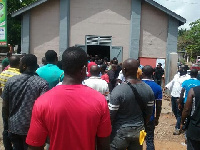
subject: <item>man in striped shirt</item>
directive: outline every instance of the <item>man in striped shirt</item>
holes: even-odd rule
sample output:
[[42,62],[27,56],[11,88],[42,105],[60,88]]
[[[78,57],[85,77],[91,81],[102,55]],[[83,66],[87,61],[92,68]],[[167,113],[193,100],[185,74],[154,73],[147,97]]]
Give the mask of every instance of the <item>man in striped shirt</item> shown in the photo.
[[10,68],[9,66],[8,70],[3,71],[0,75],[0,80],[1,86],[3,89],[6,83],[9,78],[15,75],[19,75],[20,73],[19,68],[20,58],[17,56],[11,56],[10,59]]
[[[3,71],[0,75],[0,81],[1,87],[0,92],[2,92],[2,90],[5,86],[6,83],[9,78],[15,76],[15,75],[19,75],[20,73],[19,69],[20,59],[18,56],[11,56],[10,59],[10,68],[9,66],[8,70]],[[7,120],[6,122],[3,118],[4,129],[3,134],[3,142],[5,149],[6,150],[10,150],[12,149],[12,145],[10,139],[8,137],[8,127]]]

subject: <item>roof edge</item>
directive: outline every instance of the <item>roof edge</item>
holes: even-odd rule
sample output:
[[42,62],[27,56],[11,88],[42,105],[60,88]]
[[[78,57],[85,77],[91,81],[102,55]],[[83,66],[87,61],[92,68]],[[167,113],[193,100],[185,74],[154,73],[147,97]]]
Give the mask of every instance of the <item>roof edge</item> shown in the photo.
[[144,1],[157,8],[171,16],[175,18],[179,21],[179,26],[184,25],[186,23],[186,19],[181,16],[170,10],[158,3],[152,0],[144,0]]
[[34,2],[31,4],[27,6],[20,8],[22,9],[17,10],[11,14],[12,17],[16,17],[16,16],[20,15],[25,12],[41,4],[48,1],[49,0],[39,0],[35,2]]

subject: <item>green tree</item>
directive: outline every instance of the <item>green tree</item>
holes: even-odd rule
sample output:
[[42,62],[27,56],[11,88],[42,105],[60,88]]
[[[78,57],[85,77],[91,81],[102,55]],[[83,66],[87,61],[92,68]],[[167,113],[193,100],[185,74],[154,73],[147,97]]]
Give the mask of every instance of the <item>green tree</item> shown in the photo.
[[179,30],[178,43],[178,51],[185,51],[190,57],[190,59],[195,60],[198,55],[200,55],[200,18],[199,20],[195,20],[197,21],[191,23],[190,25],[190,29],[189,30],[183,29]]
[[11,17],[11,14],[15,11],[32,3],[37,0],[7,0],[7,26],[8,34],[7,32],[8,38],[8,43],[14,46],[15,45],[20,45],[21,43],[21,18],[20,16],[18,17],[14,17],[16,18]]

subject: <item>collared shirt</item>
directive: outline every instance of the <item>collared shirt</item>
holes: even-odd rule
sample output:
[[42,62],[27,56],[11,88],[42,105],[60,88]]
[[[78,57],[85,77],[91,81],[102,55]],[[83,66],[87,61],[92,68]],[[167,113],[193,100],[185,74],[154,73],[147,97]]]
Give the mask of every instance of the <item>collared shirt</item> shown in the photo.
[[37,69],[36,73],[42,78],[46,80],[49,84],[49,88],[51,89],[56,86],[60,81],[61,83],[64,77],[64,71],[58,68],[56,65],[52,64],[48,64],[42,67]]
[[30,124],[31,116],[32,112],[32,108],[36,99],[42,94],[46,92],[48,89],[48,83],[37,75],[26,74],[24,73],[20,75],[19,75],[9,78],[5,86],[4,90],[2,94],[2,98],[6,105],[5,107],[9,110],[8,127],[9,131],[15,134],[22,135],[26,135],[28,131]]
[[109,91],[108,85],[106,81],[101,79],[101,77],[90,76],[92,77],[88,78],[90,79],[84,80],[84,84],[87,85],[87,86],[92,88],[93,89],[94,89],[104,95],[106,95]]
[[180,97],[181,90],[182,86],[181,88],[183,82],[188,79],[190,79],[190,76],[186,74],[187,75],[180,76],[180,73],[178,73],[174,76],[173,80],[168,83],[165,87],[169,89],[170,91],[171,89],[171,96],[176,97]]
[[15,76],[15,75],[19,75],[20,73],[19,69],[10,67],[9,66],[8,70],[3,71],[0,75],[0,79],[1,87],[4,87],[6,83],[9,78]]

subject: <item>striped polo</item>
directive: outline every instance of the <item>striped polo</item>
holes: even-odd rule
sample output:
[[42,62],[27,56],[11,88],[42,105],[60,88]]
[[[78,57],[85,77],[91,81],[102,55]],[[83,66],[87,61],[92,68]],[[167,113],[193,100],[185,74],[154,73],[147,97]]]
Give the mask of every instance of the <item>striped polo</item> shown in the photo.
[[9,78],[15,76],[15,75],[19,75],[20,73],[19,69],[10,67],[9,66],[8,70],[3,71],[0,75],[0,79],[1,87],[4,87],[6,83]]

